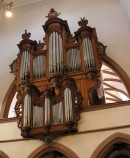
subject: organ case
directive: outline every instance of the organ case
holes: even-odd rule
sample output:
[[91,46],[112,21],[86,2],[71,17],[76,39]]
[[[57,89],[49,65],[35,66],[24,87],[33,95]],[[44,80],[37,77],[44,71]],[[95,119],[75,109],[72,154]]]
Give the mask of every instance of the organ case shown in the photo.
[[80,118],[80,112],[89,106],[94,106],[99,104],[104,103],[104,95],[100,77],[101,61],[99,57],[102,45],[98,41],[95,28],[87,26],[88,22],[84,17],[78,22],[80,26],[73,37],[71,33],[67,21],[63,20],[58,17],[60,15],[53,9],[51,9],[47,17],[48,19],[43,26],[45,33],[44,42],[37,42],[30,39],[31,34],[26,31],[22,36],[22,41],[18,45],[20,51],[17,58],[11,65],[11,72],[16,76],[17,102],[15,108],[17,116],[19,119],[18,126],[21,130],[21,135],[26,138],[37,138],[41,139],[46,142],[50,142],[57,137],[61,135],[66,134],[77,131],[77,123]]

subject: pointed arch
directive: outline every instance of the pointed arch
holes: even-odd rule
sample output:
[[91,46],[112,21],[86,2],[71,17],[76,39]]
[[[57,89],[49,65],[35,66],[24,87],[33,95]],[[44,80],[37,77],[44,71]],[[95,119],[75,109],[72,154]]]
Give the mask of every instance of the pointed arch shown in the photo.
[[96,148],[91,157],[92,158],[103,158],[103,155],[106,155],[104,154],[110,151],[110,147],[115,144],[122,143],[124,143],[130,145],[130,135],[123,133],[118,132],[114,134],[113,134],[107,138]]
[[1,109],[0,116],[2,118],[8,118],[8,115],[11,103],[16,92],[16,84],[14,79],[10,86],[4,98]]
[[4,152],[0,150],[0,158],[9,158]]
[[59,143],[53,142],[55,143],[49,144],[51,145],[44,144],[39,147],[31,153],[28,157],[29,158],[38,158],[44,154],[48,152],[55,151],[57,151],[65,155],[66,157],[71,158],[79,158],[72,150],[65,146]]

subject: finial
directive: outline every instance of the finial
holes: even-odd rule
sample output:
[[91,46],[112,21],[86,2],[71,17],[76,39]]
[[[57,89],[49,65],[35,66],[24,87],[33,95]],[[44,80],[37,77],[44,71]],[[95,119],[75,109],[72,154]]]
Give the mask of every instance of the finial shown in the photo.
[[79,19],[82,19],[78,22],[79,26],[83,27],[81,26],[87,26],[88,22],[87,18],[86,20],[85,17]]
[[49,14],[48,12],[48,16],[45,16],[49,19],[56,18],[62,13],[58,13],[53,9],[55,8],[51,8]]
[[39,44],[37,44],[36,48],[37,46],[37,50],[39,50],[39,51],[43,49],[44,47],[44,43],[42,43],[39,39]]
[[27,31],[26,29],[24,34],[22,34],[22,39],[29,39],[31,35],[31,33],[27,33]]

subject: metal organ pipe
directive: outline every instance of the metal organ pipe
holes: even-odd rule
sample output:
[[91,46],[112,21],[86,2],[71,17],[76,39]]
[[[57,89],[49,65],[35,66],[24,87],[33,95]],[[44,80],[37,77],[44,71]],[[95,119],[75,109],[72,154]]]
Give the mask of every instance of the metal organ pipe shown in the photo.
[[53,72],[52,71],[52,32],[49,37],[49,73]]
[[84,63],[86,68],[95,68],[94,54],[92,46],[92,43],[90,39],[88,38],[83,38],[82,43],[83,53],[84,59]]
[[90,62],[91,58],[90,57],[90,52],[89,47],[88,38],[84,38],[84,41],[86,53],[86,60],[88,67],[86,68],[90,68],[91,67]]
[[53,31],[53,37],[52,46],[53,44],[52,50],[53,54],[52,52],[53,60],[53,72],[56,72],[56,59],[55,61],[56,57],[55,42],[55,31]]
[[38,59],[34,58],[33,61],[33,78],[36,78],[37,76],[37,69],[36,66],[37,68],[36,62],[37,64],[36,60]]
[[60,66],[60,71],[62,74],[63,70],[63,52],[62,43],[62,39],[59,33],[59,50],[60,54],[59,52],[60,56],[60,62],[59,60]]
[[25,80],[25,77],[28,72],[30,72],[30,54],[26,49],[22,54],[21,66],[20,75],[20,79]]
[[45,124],[50,124],[50,99],[49,98],[45,98]]
[[60,58],[59,49],[59,45],[58,47],[59,43],[58,33],[56,31],[56,48],[57,56],[56,54],[57,60],[56,58],[57,62],[57,72],[60,72],[60,61],[59,58],[60,60],[59,56]]
[[87,67],[87,60],[86,51],[85,42],[83,38],[82,42],[83,54],[85,67]]
[[75,58],[74,51],[73,48],[71,54],[72,52],[72,72],[74,68],[74,60]]
[[21,64],[20,75],[20,79],[23,79],[24,77],[23,68],[24,70],[23,66],[24,68],[24,52],[22,55]]
[[40,55],[36,57],[33,59],[33,78],[40,78],[45,76],[46,72],[46,57],[44,55]]
[[54,105],[53,104],[52,110],[53,120],[53,124],[63,123],[63,109],[62,102],[60,102],[58,103]]
[[73,116],[72,105],[72,97],[71,90],[68,88],[67,87],[64,91],[64,97],[65,111],[65,117],[66,121],[68,121],[73,120]]
[[33,106],[33,126],[42,126],[43,124],[43,111],[42,107],[37,106]]
[[58,119],[60,123],[63,123],[63,107],[62,102],[59,103],[59,107],[58,118],[60,119]]
[[75,48],[72,48],[68,50],[67,53],[67,67],[69,72],[76,71],[80,70],[81,68],[81,62],[79,49]]
[[95,66],[94,54],[93,50],[92,43],[90,40],[89,38],[88,40],[90,44],[90,48],[91,56],[91,63],[92,67],[96,67]]
[[54,31],[50,34],[49,39],[49,73],[58,72],[63,72],[63,56],[62,39],[59,33],[55,31]]
[[23,117],[24,121],[23,119],[24,127],[29,127],[30,126],[31,112],[31,96],[28,94],[26,94],[24,100],[24,119]]
[[25,50],[24,54],[24,58],[23,61],[24,61],[23,74],[23,81],[25,79],[25,75],[26,67],[26,61],[27,55]]

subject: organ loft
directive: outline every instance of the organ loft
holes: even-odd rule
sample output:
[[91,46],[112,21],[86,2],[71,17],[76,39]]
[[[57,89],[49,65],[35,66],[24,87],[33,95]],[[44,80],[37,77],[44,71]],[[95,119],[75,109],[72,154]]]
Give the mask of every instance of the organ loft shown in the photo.
[[78,122],[80,118],[80,113],[84,111],[88,106],[95,106],[104,103],[104,94],[103,90],[101,77],[100,72],[102,62],[101,61],[101,56],[105,51],[105,46],[99,42],[97,36],[95,28],[92,28],[87,25],[88,21],[83,17],[78,23],[80,28],[74,33],[73,37],[71,33],[67,21],[59,18],[59,14],[53,9],[51,9],[47,17],[48,19],[43,26],[42,26],[45,32],[45,36],[43,39],[44,42],[37,42],[30,39],[31,33],[27,33],[26,29],[24,34],[22,34],[22,39],[18,45],[19,51],[17,58],[13,62],[10,66],[11,67],[11,71],[15,76],[16,87],[17,93],[17,100],[15,108],[18,120],[18,126],[21,130],[21,135],[25,138],[35,138],[40,139],[48,143],[52,141],[56,138],[60,136],[69,134],[78,131]]

